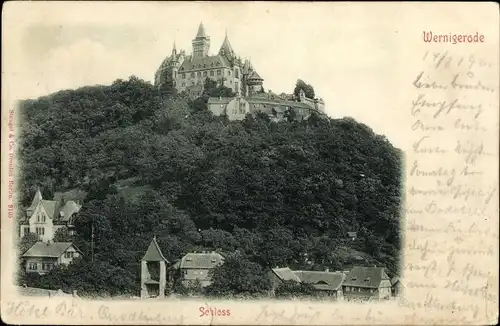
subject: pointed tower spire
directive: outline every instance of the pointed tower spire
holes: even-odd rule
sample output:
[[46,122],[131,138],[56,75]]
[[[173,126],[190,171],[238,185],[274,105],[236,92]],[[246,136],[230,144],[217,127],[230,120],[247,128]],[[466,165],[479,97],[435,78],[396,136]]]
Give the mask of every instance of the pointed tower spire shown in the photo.
[[202,38],[206,38],[206,35],[205,30],[203,24],[203,22],[200,22],[200,23],[196,37],[196,39]]
[[234,54],[234,52],[230,43],[229,40],[227,33],[227,27],[226,29],[225,38],[221,47],[219,51],[219,54],[225,53],[223,54],[233,56]]

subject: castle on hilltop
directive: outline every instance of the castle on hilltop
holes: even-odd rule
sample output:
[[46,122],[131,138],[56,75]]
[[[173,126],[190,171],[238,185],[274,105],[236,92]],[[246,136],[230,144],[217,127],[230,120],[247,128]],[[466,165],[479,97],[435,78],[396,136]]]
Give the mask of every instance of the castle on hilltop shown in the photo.
[[179,93],[185,92],[189,97],[194,98],[201,96],[203,91],[204,83],[207,78],[216,81],[219,86],[224,86],[231,89],[237,96],[233,98],[210,98],[207,104],[208,108],[216,115],[226,114],[230,119],[242,119],[248,113],[254,113],[258,111],[267,113],[273,119],[279,120],[283,119],[287,111],[294,110],[296,119],[306,118],[314,111],[324,114],[324,103],[322,99],[313,99],[307,98],[302,90],[297,98],[293,95],[283,93],[279,95],[275,94],[270,91],[264,93],[263,84],[263,79],[254,68],[250,60],[244,60],[236,54],[231,45],[227,33],[217,55],[209,55],[210,43],[210,37],[206,34],[204,26],[200,23],[196,36],[192,41],[192,54],[188,56],[184,50],[177,50],[175,42],[170,56],[165,58],[155,74],[155,86],[160,88],[165,85],[173,85]]

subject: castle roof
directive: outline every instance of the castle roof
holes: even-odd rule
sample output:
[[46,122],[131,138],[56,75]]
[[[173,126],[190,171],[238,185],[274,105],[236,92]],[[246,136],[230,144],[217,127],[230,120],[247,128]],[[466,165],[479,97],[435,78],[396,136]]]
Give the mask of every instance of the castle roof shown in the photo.
[[254,80],[258,80],[262,81],[264,79],[262,78],[261,78],[259,74],[255,71],[253,71],[248,78],[248,80],[252,79]]
[[184,60],[179,69],[179,71],[204,70],[211,69],[224,68],[222,67],[229,68],[230,64],[225,56],[219,55],[214,56],[196,57],[191,56]]
[[196,39],[201,38],[206,38],[206,35],[204,27],[202,22],[200,22],[200,23],[196,37]]
[[234,50],[233,50],[228,38],[227,33],[226,35],[223,44],[222,43],[221,47],[219,51],[219,53],[220,55],[223,50],[227,55],[232,55],[234,54]]
[[168,261],[163,255],[156,241],[156,238],[153,238],[145,254],[142,259],[144,261],[164,261],[168,263]]

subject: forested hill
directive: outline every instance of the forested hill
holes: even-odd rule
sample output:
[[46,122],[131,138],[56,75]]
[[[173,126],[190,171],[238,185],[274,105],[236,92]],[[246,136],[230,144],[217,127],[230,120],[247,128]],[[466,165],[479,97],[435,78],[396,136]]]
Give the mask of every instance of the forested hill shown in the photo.
[[[224,117],[215,117],[196,101],[192,103],[181,95],[161,93],[148,83],[133,77],[126,81],[118,80],[109,86],[94,86],[60,92],[33,100],[22,101],[20,108],[23,128],[20,143],[22,205],[29,204],[37,187],[41,187],[44,198],[51,199],[54,191],[78,188],[89,192],[83,208],[76,219],[78,236],[73,240],[86,256],[75,268],[57,269],[43,282],[73,282],[70,287],[92,292],[98,279],[109,286],[108,293],[137,292],[139,284],[139,262],[154,234],[168,260],[175,261],[188,251],[212,249],[228,253],[239,250],[246,258],[263,266],[287,266],[304,269],[342,269],[356,263],[385,265],[392,272],[396,271],[399,260],[402,154],[382,136],[352,119],[332,119],[314,116],[306,121],[270,122],[266,116],[248,117],[244,120],[230,122]],[[91,219],[95,224],[95,247],[94,262],[89,264]],[[359,240],[354,242],[345,240],[347,231],[357,231]],[[64,278],[60,273],[79,274]]]

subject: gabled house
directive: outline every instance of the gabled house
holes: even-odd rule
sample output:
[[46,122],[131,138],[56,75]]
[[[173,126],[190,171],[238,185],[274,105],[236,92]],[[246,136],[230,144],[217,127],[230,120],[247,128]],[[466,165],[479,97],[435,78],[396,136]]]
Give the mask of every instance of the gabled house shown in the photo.
[[318,292],[318,295],[332,297],[336,299],[343,299],[342,284],[346,276],[345,274],[340,272],[318,271],[294,271],[294,274],[300,279],[302,283],[309,284]]
[[283,268],[274,268],[268,273],[271,280],[272,288],[273,292],[280,284],[286,281],[293,281],[300,283],[310,284],[317,292],[319,296],[327,296],[339,299],[343,298],[342,291],[342,283],[345,278],[345,274],[340,272],[318,271],[292,271],[289,267]]
[[37,242],[22,255],[27,273],[35,273],[44,274],[48,272],[58,265],[68,265],[76,258],[82,255],[81,251],[70,242],[57,242],[53,243],[49,242]]
[[[211,251],[212,252],[188,253],[172,266],[170,269],[179,271],[182,278],[182,284],[187,287],[197,280],[198,280],[203,288],[211,284],[211,278],[210,271],[224,263],[224,257],[217,252]],[[174,281],[172,277],[170,281]],[[170,273],[172,276],[174,273]]]
[[383,268],[379,267],[354,267],[346,276],[345,280],[342,285],[344,298],[348,300],[359,300],[382,299],[387,299],[391,297],[392,288],[390,279]]
[[29,233],[34,233],[39,236],[39,240],[44,242],[53,241],[54,235],[59,228],[66,227],[71,235],[74,233],[74,215],[79,212],[82,206],[81,204],[82,200],[66,200],[62,193],[56,193],[53,200],[47,200],[43,199],[40,190],[38,189],[33,199],[31,204],[26,210],[26,214],[25,218],[20,224],[20,238]]

